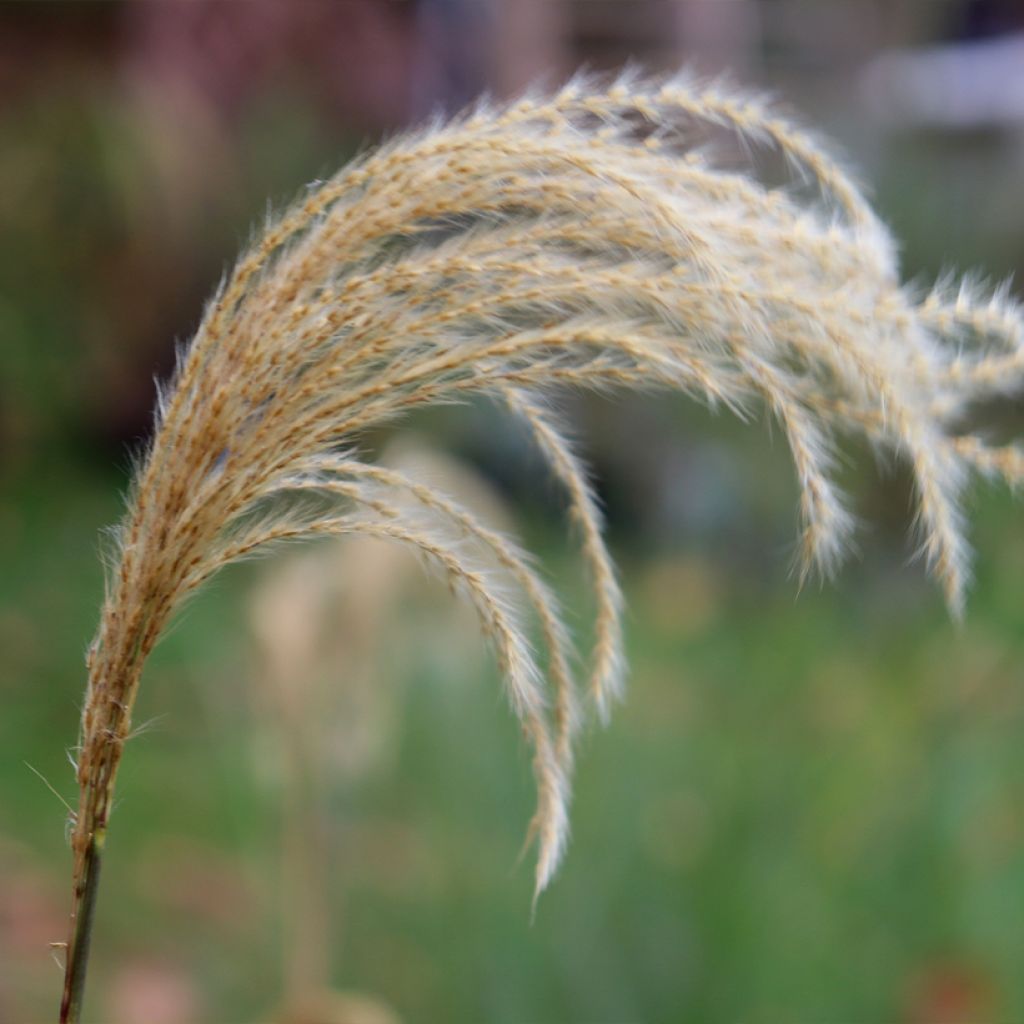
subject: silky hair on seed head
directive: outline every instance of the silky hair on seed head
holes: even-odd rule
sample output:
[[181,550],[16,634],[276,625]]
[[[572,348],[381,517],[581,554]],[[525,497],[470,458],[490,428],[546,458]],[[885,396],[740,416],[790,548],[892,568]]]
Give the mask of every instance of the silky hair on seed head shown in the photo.
[[[574,738],[588,706],[605,718],[623,689],[622,598],[588,474],[552,411],[551,394],[566,389],[673,391],[746,415],[763,408],[778,422],[788,441],[800,487],[800,566],[832,573],[848,549],[855,519],[832,474],[843,438],[858,434],[912,468],[923,556],[955,613],[961,609],[971,565],[960,498],[972,475],[1024,479],[1021,448],[995,445],[961,427],[969,405],[1019,391],[1024,383],[1024,319],[1008,291],[944,281],[924,294],[901,285],[895,241],[851,177],[816,139],[761,99],[686,75],[652,80],[633,74],[606,82],[579,76],[552,95],[531,94],[505,106],[486,101],[454,119],[395,137],[311,188],[267,225],[219,287],[158,406],[157,430],[133,483],[89,668],[78,768],[81,797],[73,836],[77,907],[98,838],[105,836],[116,775],[144,662],[180,604],[223,566],[285,540],[362,533],[413,548],[472,605],[494,649],[510,703],[531,746],[539,802],[528,833],[537,845],[536,893],[548,884],[565,850]],[[478,397],[495,401],[522,422],[565,495],[569,517],[593,586],[597,630],[579,685],[560,605],[527,553],[430,485],[362,459],[356,447],[364,432],[422,406]],[[791,180],[768,185],[755,167],[716,162],[709,132],[782,157]]]

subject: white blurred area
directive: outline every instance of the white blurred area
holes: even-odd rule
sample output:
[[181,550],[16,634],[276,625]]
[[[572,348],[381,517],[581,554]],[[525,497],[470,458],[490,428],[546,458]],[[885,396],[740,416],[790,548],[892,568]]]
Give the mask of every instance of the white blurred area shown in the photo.
[[967,41],[948,45],[894,50],[882,53],[868,62],[861,76],[863,94],[872,113],[880,119],[896,126],[915,126],[946,129],[1001,129],[1024,132],[1024,31],[999,37]]

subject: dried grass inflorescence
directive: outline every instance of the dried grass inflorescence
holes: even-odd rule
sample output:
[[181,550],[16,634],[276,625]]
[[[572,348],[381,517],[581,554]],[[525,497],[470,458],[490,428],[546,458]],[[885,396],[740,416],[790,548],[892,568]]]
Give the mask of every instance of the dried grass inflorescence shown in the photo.
[[[483,395],[504,404],[522,419],[564,490],[595,590],[597,629],[585,697],[605,715],[621,687],[620,594],[584,469],[544,401],[555,387],[674,389],[743,414],[760,403],[776,417],[790,443],[801,487],[802,565],[833,569],[853,524],[830,474],[835,435],[853,431],[902,456],[914,470],[924,553],[954,609],[960,606],[969,564],[958,498],[971,470],[1019,481],[1024,472],[1022,451],[957,431],[968,404],[1024,384],[1024,319],[1006,295],[944,285],[921,297],[901,286],[893,241],[850,178],[811,137],[758,100],[684,78],[653,82],[626,76],[604,86],[579,78],[551,97],[529,97],[504,108],[482,105],[450,122],[396,138],[316,186],[266,228],[218,290],[160,403],[157,432],[133,485],[97,638],[91,650],[78,767],[81,797],[73,838],[79,892],[91,844],[106,831],[114,782],[144,661],[180,603],[222,567],[276,540],[362,532],[416,548],[472,601],[497,653],[510,701],[532,745],[539,804],[530,832],[538,844],[537,891],[547,884],[564,849],[573,735],[580,721],[569,642],[556,601],[527,555],[431,486],[358,458],[351,447],[362,431],[419,406]],[[773,187],[756,170],[717,163],[706,145],[709,132],[785,157],[790,180]],[[527,639],[532,615],[547,653],[542,667]]]

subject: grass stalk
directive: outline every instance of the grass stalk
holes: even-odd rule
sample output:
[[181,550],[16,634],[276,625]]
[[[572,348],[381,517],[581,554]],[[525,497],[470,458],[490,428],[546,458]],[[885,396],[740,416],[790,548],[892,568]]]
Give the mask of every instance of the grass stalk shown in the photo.
[[75,887],[73,903],[71,936],[67,948],[65,973],[59,1020],[61,1024],[78,1024],[81,1015],[101,869],[105,830],[100,830],[94,834],[85,854],[82,876]]

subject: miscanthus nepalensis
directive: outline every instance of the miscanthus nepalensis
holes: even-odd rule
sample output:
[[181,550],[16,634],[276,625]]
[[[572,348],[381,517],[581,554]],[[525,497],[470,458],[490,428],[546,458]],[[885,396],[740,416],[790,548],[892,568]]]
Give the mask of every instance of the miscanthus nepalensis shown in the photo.
[[[455,119],[395,138],[314,187],[269,224],[217,290],[158,407],[156,432],[134,478],[111,566],[99,630],[88,654],[88,682],[77,760],[80,800],[73,829],[74,899],[62,1020],[79,1014],[96,880],[118,769],[145,660],[180,604],[222,567],[279,540],[364,533],[414,548],[471,602],[494,648],[510,703],[531,745],[539,803],[528,832],[537,845],[536,892],[547,886],[565,849],[573,742],[586,703],[606,717],[622,687],[621,597],[588,476],[546,402],[559,388],[676,390],[743,415],[761,405],[778,421],[789,442],[801,490],[801,565],[831,571],[844,551],[853,521],[830,474],[836,437],[855,432],[906,460],[914,474],[923,553],[954,611],[961,607],[970,562],[959,499],[971,473],[1024,477],[1024,453],[957,428],[970,403],[1020,389],[1024,379],[1024,319],[1007,294],[945,283],[924,295],[901,286],[894,242],[855,184],[817,141],[760,100],[683,77],[652,82],[629,76],[605,85],[578,78],[551,97],[530,96],[503,108],[484,103]],[[596,639],[578,695],[569,640],[555,597],[523,550],[430,485],[359,457],[359,434],[418,406],[475,397],[491,398],[523,421],[564,492],[596,595]],[[789,180],[773,187],[749,163],[723,165],[705,144],[710,134],[784,157]],[[532,621],[544,656],[530,643]]]

